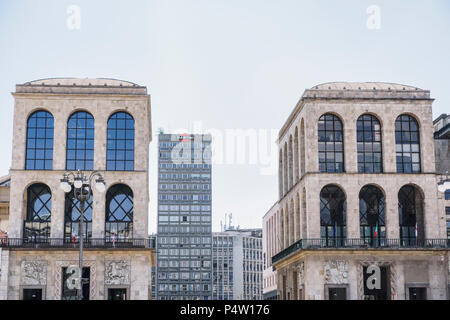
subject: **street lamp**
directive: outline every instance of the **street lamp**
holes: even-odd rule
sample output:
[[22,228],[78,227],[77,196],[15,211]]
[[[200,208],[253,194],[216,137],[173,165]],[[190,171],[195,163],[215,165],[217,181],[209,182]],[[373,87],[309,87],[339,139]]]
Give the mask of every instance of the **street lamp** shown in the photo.
[[92,179],[96,176],[95,185],[96,191],[103,193],[106,188],[104,180],[101,174],[96,171],[92,172],[88,178],[84,174],[84,173],[78,170],[77,172],[67,172],[63,174],[63,177],[60,181],[60,187],[66,194],[72,190],[72,185],[74,188],[74,197],[80,202],[79,235],[79,273],[80,275],[79,288],[77,292],[77,296],[78,300],[82,300],[83,297],[82,292],[82,280],[83,252],[83,223],[85,202],[88,201],[92,193]]
[[441,180],[438,184],[438,191],[442,193],[444,193],[448,190],[450,190],[450,180],[448,176],[448,170],[446,173],[446,178]]

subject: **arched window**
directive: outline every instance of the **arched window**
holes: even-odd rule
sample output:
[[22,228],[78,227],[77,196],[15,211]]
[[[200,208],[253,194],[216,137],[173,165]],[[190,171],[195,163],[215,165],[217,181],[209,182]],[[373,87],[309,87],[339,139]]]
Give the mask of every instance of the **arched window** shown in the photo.
[[26,156],[25,170],[52,170],[53,149],[54,127],[54,118],[49,112],[43,111],[36,111],[28,118],[27,125]]
[[405,185],[399,190],[398,197],[399,219],[400,234],[401,244],[407,246],[411,245],[414,246],[421,243],[419,241],[424,239],[424,226],[423,203],[423,197],[419,190],[415,187],[411,185]]
[[381,190],[373,185],[367,185],[360,190],[359,197],[360,225],[360,237],[364,239],[365,243],[373,246],[383,244],[386,238],[385,215],[385,199]]
[[[64,237],[66,242],[72,242],[74,236],[78,242],[79,233],[79,223],[81,215],[80,206],[80,202],[75,198],[73,188],[70,192],[65,194],[65,222]],[[82,228],[83,234],[83,239],[88,239],[92,237],[92,203],[93,205],[92,192],[90,198],[86,201],[84,205],[83,224]]]
[[279,152],[279,169],[278,173],[279,179],[279,198],[281,198],[282,197],[284,193],[283,192],[283,158],[282,149],[280,149]]
[[51,197],[52,199],[50,188],[46,185],[39,182],[28,187],[26,201],[27,205],[26,212],[26,217],[24,223],[24,240],[31,242],[35,241],[44,240],[44,241],[50,237],[51,209]]
[[66,170],[93,170],[94,152],[94,118],[89,112],[79,111],[71,115],[68,121],[67,132],[67,143]]
[[299,171],[300,167],[299,160],[299,140],[298,127],[295,128],[294,141],[294,145],[293,149],[294,155],[294,185],[299,179]]
[[293,185],[293,143],[292,134],[289,139],[288,152],[289,161],[288,164],[288,188],[290,189]]
[[397,171],[399,173],[417,173],[421,172],[420,157],[420,142],[419,127],[417,122],[411,115],[402,115],[396,118],[395,125],[396,155]]
[[343,136],[343,129],[341,121],[337,116],[330,114],[325,114],[320,117],[318,123],[318,136],[319,170],[321,172],[344,172],[344,159]]
[[382,154],[381,131],[380,121],[373,115],[366,114],[359,117],[357,121],[357,139],[358,161],[358,173],[379,173],[383,171],[382,166]]
[[110,117],[108,121],[107,144],[107,170],[118,171],[130,171],[134,170],[134,134],[135,136],[134,119],[128,113],[122,112],[117,112]]
[[300,145],[301,143],[300,152],[301,158],[300,163],[301,161],[300,168],[300,176],[303,176],[305,173],[305,169],[306,165],[305,160],[306,162],[305,155],[305,126],[303,117],[301,121],[300,138]]
[[109,188],[106,195],[106,205],[105,212],[106,210],[105,221],[105,235],[108,240],[119,239],[131,239],[133,231],[133,192],[129,187],[123,184],[116,184]]
[[343,241],[346,237],[346,200],[344,192],[337,186],[333,185],[327,185],[320,191],[320,215],[321,239],[326,240],[322,245],[329,246],[339,246],[343,244]]

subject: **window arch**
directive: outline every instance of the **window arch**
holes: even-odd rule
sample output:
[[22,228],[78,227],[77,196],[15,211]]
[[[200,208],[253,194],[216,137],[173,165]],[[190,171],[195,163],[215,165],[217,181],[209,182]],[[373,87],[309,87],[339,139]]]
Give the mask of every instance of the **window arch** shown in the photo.
[[378,245],[383,244],[386,237],[385,214],[385,198],[383,192],[378,187],[371,185],[367,185],[360,190],[359,197],[360,227],[360,235],[361,239],[364,239],[364,242],[371,245]]
[[300,167],[299,160],[299,138],[298,127],[295,128],[294,141],[294,145],[293,149],[294,155],[294,185],[299,179],[299,171]]
[[105,235],[107,239],[112,240],[113,238],[118,239],[128,239],[132,238],[133,228],[133,213],[134,209],[133,200],[133,192],[129,187],[123,184],[116,184],[109,188],[106,194],[105,221]]
[[68,120],[67,131],[66,162],[66,170],[93,170],[94,152],[94,118],[90,113],[83,111],[79,111],[72,114]]
[[40,110],[42,111],[37,111],[31,114],[27,122],[26,156],[25,167],[26,170],[52,170],[53,150],[54,126],[54,119],[52,114],[46,111]]
[[27,188],[26,199],[26,215],[24,223],[24,239],[28,241],[35,241],[48,239],[50,236],[51,210],[52,195],[49,187],[42,183],[35,183]]
[[420,157],[420,140],[419,127],[417,121],[411,115],[400,115],[395,122],[396,157],[397,171],[399,173],[417,173],[421,172]]
[[323,187],[320,193],[320,227],[321,239],[325,240],[324,245],[328,246],[341,245],[346,237],[346,198],[344,193],[337,185],[328,185]]
[[358,161],[358,173],[379,173],[383,171],[382,164],[382,147],[381,128],[379,120],[375,116],[368,114],[364,114],[359,117],[357,121],[357,139]]
[[399,190],[398,197],[399,220],[401,244],[406,246],[411,245],[416,245],[418,240],[424,240],[424,225],[423,202],[423,198],[421,193],[414,185],[405,185]]
[[293,170],[293,141],[292,136],[291,134],[289,138],[288,151],[288,189],[290,189],[293,185],[293,175],[294,177]]
[[343,128],[341,120],[336,116],[332,114],[324,114],[319,118],[318,125],[318,137],[319,171],[322,172],[344,172],[344,167]]
[[108,119],[107,146],[107,153],[106,157],[107,163],[107,170],[116,171],[130,171],[134,170],[134,146],[135,128],[133,116],[125,112],[116,112]]
[[[65,220],[64,235],[65,241],[72,242],[74,235],[78,240],[79,232],[79,223],[81,215],[80,207],[80,203],[74,195],[73,187],[70,192],[65,194]],[[92,212],[93,196],[91,192],[90,198],[85,202],[83,218],[83,227],[82,225],[83,237],[84,239],[88,239],[92,237]]]

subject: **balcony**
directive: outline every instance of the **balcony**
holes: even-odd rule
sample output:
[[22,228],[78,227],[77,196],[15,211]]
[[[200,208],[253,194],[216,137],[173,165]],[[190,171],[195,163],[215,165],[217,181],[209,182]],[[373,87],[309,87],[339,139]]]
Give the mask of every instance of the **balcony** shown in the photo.
[[[79,240],[74,241],[66,238],[47,238],[42,238],[31,239],[15,238],[4,238],[0,239],[0,248],[7,248],[12,249],[16,248],[21,249],[79,249]],[[84,249],[154,249],[156,242],[155,238],[127,239],[96,238],[90,238],[88,239],[84,239],[83,244]]]
[[379,249],[394,250],[427,249],[450,249],[450,239],[413,239],[409,238],[405,239],[371,239],[355,238],[353,239],[341,238],[327,239],[301,239],[272,257],[272,264],[273,264],[296,252],[303,250],[328,249],[328,250],[333,249],[338,250],[343,249],[362,250],[366,249],[375,250]]

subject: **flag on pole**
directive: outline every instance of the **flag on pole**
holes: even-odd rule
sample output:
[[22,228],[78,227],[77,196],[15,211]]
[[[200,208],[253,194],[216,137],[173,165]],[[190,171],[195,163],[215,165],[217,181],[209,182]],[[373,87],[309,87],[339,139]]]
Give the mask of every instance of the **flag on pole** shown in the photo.
[[73,244],[75,244],[76,238],[75,234],[73,234]]
[[378,235],[378,223],[377,221],[376,227],[374,233],[374,234],[375,239]]

